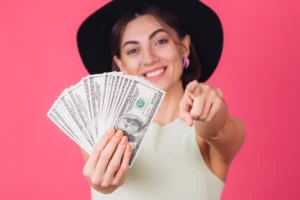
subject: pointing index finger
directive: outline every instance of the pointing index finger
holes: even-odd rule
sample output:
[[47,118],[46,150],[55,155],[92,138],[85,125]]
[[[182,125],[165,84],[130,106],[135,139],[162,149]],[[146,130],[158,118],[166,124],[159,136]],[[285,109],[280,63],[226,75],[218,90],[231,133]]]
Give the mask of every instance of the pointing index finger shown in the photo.
[[197,87],[198,83],[195,79],[194,81],[190,82],[186,87],[185,92],[185,94],[189,96],[193,99],[194,99],[194,95],[193,95]]

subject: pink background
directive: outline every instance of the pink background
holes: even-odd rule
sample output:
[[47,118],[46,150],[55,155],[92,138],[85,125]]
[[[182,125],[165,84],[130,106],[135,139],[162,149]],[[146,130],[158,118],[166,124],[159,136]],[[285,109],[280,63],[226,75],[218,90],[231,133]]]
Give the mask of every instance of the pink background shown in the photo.
[[[47,111],[63,89],[78,81],[87,74],[80,60],[76,47],[76,30],[83,19],[97,8],[107,2],[94,0],[55,0],[49,1],[31,0],[26,1],[2,1],[0,8],[0,28],[1,112],[1,141],[0,199],[71,199],[75,200],[89,199],[89,186],[82,174],[84,163],[79,148],[58,129],[46,116]],[[247,139],[242,149],[232,164],[222,198],[224,200],[263,200],[300,199],[299,181],[300,157],[299,115],[300,111],[299,82],[300,22],[299,3],[295,0],[285,1],[263,0],[235,0],[227,1],[205,0],[221,17],[225,30],[225,43],[223,56],[218,69],[208,83],[220,87],[229,106],[230,113],[241,118],[245,124],[247,131]]]

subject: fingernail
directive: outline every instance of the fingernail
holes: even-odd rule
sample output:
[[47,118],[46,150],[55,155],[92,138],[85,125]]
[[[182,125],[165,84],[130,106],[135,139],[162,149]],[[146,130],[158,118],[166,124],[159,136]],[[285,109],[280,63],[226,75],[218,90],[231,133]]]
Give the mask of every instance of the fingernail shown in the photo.
[[114,131],[114,128],[112,128],[107,131],[107,135],[112,135],[110,134],[114,133],[115,129]]
[[127,152],[131,152],[131,145],[129,144],[128,143],[126,148]]
[[127,139],[127,137],[125,136],[123,136],[121,142],[121,144],[125,144]]
[[116,134],[116,137],[120,137],[118,136],[122,135],[122,130],[118,130]]

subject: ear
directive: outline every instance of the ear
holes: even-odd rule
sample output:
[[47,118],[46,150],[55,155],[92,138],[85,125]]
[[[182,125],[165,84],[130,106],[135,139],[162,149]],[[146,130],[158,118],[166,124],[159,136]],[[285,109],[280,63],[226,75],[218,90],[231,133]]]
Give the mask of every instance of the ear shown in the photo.
[[190,53],[190,37],[187,33],[186,35],[182,40],[182,52],[184,57],[188,57]]
[[122,61],[120,60],[122,59],[120,59],[116,56],[113,57],[115,63],[116,63],[121,72],[122,72],[126,74],[127,74],[127,72],[123,65]]

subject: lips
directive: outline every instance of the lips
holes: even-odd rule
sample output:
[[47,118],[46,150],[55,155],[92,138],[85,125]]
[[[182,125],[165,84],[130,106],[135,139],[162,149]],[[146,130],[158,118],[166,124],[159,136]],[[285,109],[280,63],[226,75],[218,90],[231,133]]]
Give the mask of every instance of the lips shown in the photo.
[[145,77],[149,78],[158,76],[165,72],[166,68],[167,67],[162,67],[158,68],[155,69],[151,70],[150,70],[145,73],[144,74]]

